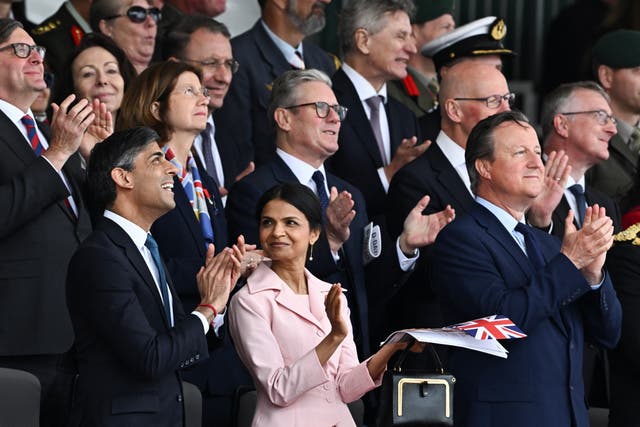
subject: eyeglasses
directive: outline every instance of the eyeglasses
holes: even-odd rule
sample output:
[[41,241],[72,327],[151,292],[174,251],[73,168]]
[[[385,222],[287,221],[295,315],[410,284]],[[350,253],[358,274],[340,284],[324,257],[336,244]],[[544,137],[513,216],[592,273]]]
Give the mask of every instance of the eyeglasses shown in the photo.
[[288,109],[309,106],[314,106],[316,111],[317,116],[320,118],[325,118],[328,116],[330,109],[334,111],[337,114],[340,121],[343,121],[346,117],[349,108],[337,104],[331,105],[325,102],[319,101],[317,102],[313,102],[290,106],[281,108]]
[[161,10],[156,7],[144,8],[140,6],[132,6],[127,10],[125,14],[120,14],[107,17],[102,19],[109,20],[114,19],[120,17],[127,17],[131,22],[138,23],[144,23],[148,15],[156,22],[160,20],[162,16]]
[[603,110],[587,110],[589,111],[566,112],[562,112],[557,114],[567,115],[588,114],[593,114],[598,124],[604,126],[610,121],[613,125],[617,125],[617,119]]
[[485,102],[487,107],[493,109],[499,108],[503,101],[507,101],[510,106],[514,103],[516,96],[514,93],[508,93],[504,95],[492,95],[487,97],[481,98],[454,98],[454,100],[459,101],[478,101]]
[[203,68],[209,68],[215,70],[219,69],[220,67],[224,67],[228,71],[229,71],[233,74],[237,72],[239,68],[239,62],[233,59],[225,60],[219,60],[213,59],[211,60],[205,60],[201,61],[195,60],[185,60],[185,62],[195,63],[199,65]]
[[13,48],[14,54],[20,58],[28,58],[31,54],[32,51],[34,51],[43,59],[44,59],[46,51],[45,47],[34,45],[30,45],[26,43],[13,43],[1,48],[0,47],[0,51],[5,51]]
[[191,86],[187,86],[181,90],[179,90],[175,93],[186,95],[192,97],[199,97],[197,96],[202,95],[206,98],[210,98],[209,90],[205,87],[199,88],[195,88]]

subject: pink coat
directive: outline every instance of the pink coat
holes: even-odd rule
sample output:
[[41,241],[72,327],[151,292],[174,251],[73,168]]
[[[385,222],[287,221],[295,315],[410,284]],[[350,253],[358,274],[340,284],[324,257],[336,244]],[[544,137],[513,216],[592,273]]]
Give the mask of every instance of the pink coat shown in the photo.
[[[252,426],[353,426],[354,422],[345,403],[352,402],[380,384],[381,377],[374,380],[370,377],[365,362],[359,363],[351,330],[340,346],[334,353],[325,366],[320,364],[314,348],[332,329],[324,307],[324,299],[330,288],[330,284],[319,280],[305,270],[309,293],[309,304],[300,304],[293,291],[263,262],[249,278],[246,285],[232,299],[228,313],[231,331],[239,356],[254,377],[258,394],[256,411]],[[349,320],[349,311],[346,298],[342,295],[342,317]]]

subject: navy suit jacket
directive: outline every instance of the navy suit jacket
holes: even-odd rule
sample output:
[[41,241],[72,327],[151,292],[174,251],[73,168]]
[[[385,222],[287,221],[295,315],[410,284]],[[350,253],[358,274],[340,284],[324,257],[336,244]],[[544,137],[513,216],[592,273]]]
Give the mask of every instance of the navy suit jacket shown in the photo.
[[[0,356],[51,354],[65,353],[73,344],[73,332],[65,297],[65,282],[68,262],[80,243],[91,231],[90,219],[82,197],[85,177],[78,154],[71,156],[63,167],[63,171],[72,188],[78,211],[77,220],[65,204],[69,192],[54,168],[44,158],[36,156],[23,135],[4,113],[0,112],[0,329]],[[42,129],[47,137],[47,129]]]
[[[201,300],[197,285],[196,275],[205,262],[206,250],[205,241],[198,221],[177,177],[174,177],[175,208],[155,221],[151,229],[152,234],[158,243],[159,248],[185,312],[192,312]],[[238,386],[252,383],[251,378],[238,357],[225,324],[218,331],[222,343],[210,351],[210,360],[197,365],[184,373],[184,378],[192,383],[197,384],[206,396],[227,396],[229,418],[231,413],[231,397]],[[211,177],[202,173],[203,185],[210,193],[212,203],[208,203],[209,212],[214,233],[214,243],[217,254],[228,245],[227,223],[219,193]]]
[[[354,339],[361,357],[369,355],[369,340],[370,334],[368,314],[371,309],[372,316],[379,316],[378,306],[394,291],[395,280],[402,275],[395,253],[395,245],[389,241],[383,241],[383,254],[368,266],[366,274],[362,259],[363,237],[363,230],[368,222],[364,200],[360,192],[353,186],[333,175],[327,174],[328,187],[334,186],[340,191],[346,190],[351,193],[355,204],[356,215],[350,226],[350,238],[344,243],[340,252],[341,259],[338,264],[333,259],[326,237],[321,236],[314,248],[314,259],[307,262],[306,268],[315,276],[331,283],[340,282],[348,290],[347,294],[354,332]],[[274,159],[235,184],[228,197],[226,211],[231,235],[244,234],[248,243],[258,242],[258,221],[255,217],[256,204],[261,195],[267,190],[278,184],[286,182],[298,182],[296,177],[283,160],[277,154]]]
[[[443,210],[447,205],[451,205],[459,216],[469,212],[474,205],[474,199],[457,173],[438,145],[434,142],[425,153],[401,169],[392,179],[389,190],[387,204],[387,222],[393,236],[397,236],[401,231],[405,218],[418,201],[427,193],[430,197],[430,202],[423,214],[431,214]],[[389,319],[390,329],[394,330],[413,327],[440,327],[444,325],[437,296],[431,284],[430,274],[433,257],[432,245],[421,250],[421,256],[415,268],[406,283],[391,302]]]
[[501,342],[509,351],[508,360],[465,349],[453,349],[448,364],[456,378],[454,419],[456,426],[589,426],[589,421],[584,395],[582,372],[583,348],[585,335],[607,348],[615,346],[620,336],[621,308],[608,274],[599,290],[594,291],[569,259],[559,252],[560,240],[539,230],[534,230],[546,263],[544,269],[536,271],[513,237],[490,211],[477,203],[469,214],[459,217],[439,234],[434,247],[434,283],[440,293],[445,320],[451,324],[494,314],[506,315],[527,334],[526,338]]
[[179,369],[187,367],[208,357],[207,342],[201,321],[197,316],[185,313],[168,274],[169,288],[173,299],[174,327],[170,327],[157,287],[141,254],[125,231],[111,220],[105,218],[78,249],[70,263],[67,283],[69,309],[76,334],[78,376],[76,400],[73,411],[73,425],[92,426],[183,426],[183,400]]
[[[293,69],[264,29],[260,19],[250,30],[233,38],[231,43],[235,58],[240,64],[239,70],[234,76],[224,103],[223,107],[215,112],[217,132],[223,140],[232,142],[244,153],[243,164],[251,160],[255,161],[257,166],[265,163],[275,155],[275,134],[268,121],[267,110],[270,100],[273,81],[284,72]],[[336,68],[335,61],[330,55],[311,43],[303,42],[303,52],[306,69],[314,68],[319,69],[331,76]]]
[[[342,123],[339,135],[339,149],[327,162],[330,171],[354,185],[362,192],[365,198],[369,217],[373,218],[385,211],[386,193],[378,174],[377,169],[383,166],[382,159],[371,125],[354,86],[343,70],[339,69],[333,76],[333,90],[339,103],[349,109],[346,119]],[[391,157],[395,152],[404,138],[418,137],[418,143],[422,143],[420,131],[415,115],[405,106],[393,98],[389,97],[385,107],[390,129]]]

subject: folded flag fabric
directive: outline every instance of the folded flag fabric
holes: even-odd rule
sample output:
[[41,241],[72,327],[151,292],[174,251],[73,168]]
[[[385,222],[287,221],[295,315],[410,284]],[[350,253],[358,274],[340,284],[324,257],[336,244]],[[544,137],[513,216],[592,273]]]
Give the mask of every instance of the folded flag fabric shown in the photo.
[[505,339],[525,338],[527,335],[515,325],[515,323],[505,316],[497,315],[489,316],[449,326],[449,327],[461,330],[479,340],[494,339],[498,340]]

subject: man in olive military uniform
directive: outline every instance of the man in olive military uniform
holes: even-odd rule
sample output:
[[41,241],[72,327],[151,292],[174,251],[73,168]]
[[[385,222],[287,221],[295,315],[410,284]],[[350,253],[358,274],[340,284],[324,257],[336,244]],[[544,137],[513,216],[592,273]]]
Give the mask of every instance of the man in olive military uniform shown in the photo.
[[56,76],[62,75],[65,71],[66,64],[70,55],[86,33],[93,32],[89,24],[89,9],[91,4],[91,0],[67,0],[60,7],[53,15],[46,19],[38,26],[32,30],[31,34],[36,44],[45,47],[47,50],[46,56],[47,62]]
[[593,49],[594,70],[601,85],[609,95],[612,114],[617,120],[617,133],[609,142],[609,158],[591,168],[587,174],[587,183],[611,197],[619,203],[622,213],[628,208],[625,197],[633,186],[640,157],[640,74],[636,71],[640,64],[640,31],[618,30],[606,34],[598,40]]

